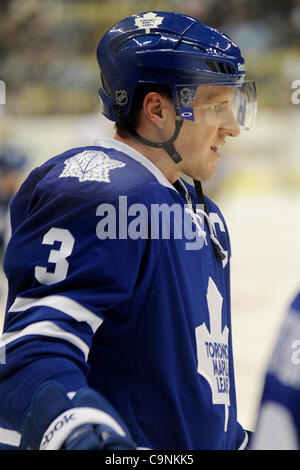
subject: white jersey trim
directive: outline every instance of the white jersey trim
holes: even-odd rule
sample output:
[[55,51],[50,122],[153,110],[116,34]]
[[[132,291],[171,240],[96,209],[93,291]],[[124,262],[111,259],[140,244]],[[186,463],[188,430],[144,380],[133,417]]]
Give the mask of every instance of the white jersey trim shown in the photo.
[[17,312],[29,309],[35,307],[46,306],[60,311],[68,315],[73,318],[79,322],[84,322],[88,323],[94,333],[102,323],[103,319],[98,316],[75,301],[67,297],[59,295],[52,295],[41,298],[33,298],[17,297],[12,305],[9,310],[9,312]]
[[0,443],[3,444],[19,447],[21,439],[21,434],[16,431],[15,431],[1,427],[0,428]]
[[54,323],[50,321],[41,321],[29,325],[22,330],[6,333],[3,334],[0,339],[0,348],[5,346],[12,342],[25,336],[32,335],[36,335],[48,337],[54,337],[68,342],[72,344],[81,350],[85,356],[85,360],[87,360],[89,352],[89,348],[87,344],[75,335],[64,330],[60,328]]
[[241,444],[238,448],[238,450],[245,450],[246,446],[247,447],[249,440],[248,434],[245,430],[244,433],[245,431],[245,435],[244,439]]
[[177,192],[176,188],[170,183],[163,173],[159,170],[157,166],[155,165],[147,158],[139,152],[128,145],[122,142],[115,139],[103,137],[96,140],[95,145],[106,148],[112,148],[120,151],[126,154],[147,168],[148,171],[152,173],[160,184],[171,189],[176,192]]

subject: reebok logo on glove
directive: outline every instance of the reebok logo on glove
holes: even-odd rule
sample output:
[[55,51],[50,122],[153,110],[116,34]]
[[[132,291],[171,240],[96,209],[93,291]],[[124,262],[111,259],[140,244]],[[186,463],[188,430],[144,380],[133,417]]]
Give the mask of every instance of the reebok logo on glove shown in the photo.
[[63,427],[71,421],[77,419],[75,418],[75,414],[72,410],[72,412],[64,414],[58,417],[58,419],[51,424],[51,429],[47,430],[43,437],[43,439],[41,443],[40,449],[43,450],[46,448],[51,441],[53,437],[56,432],[62,430]]
[[47,429],[43,436],[40,446],[40,450],[57,450],[61,448],[65,441],[74,429],[83,424],[100,424],[108,426],[121,436],[125,437],[125,432],[119,424],[112,417],[102,410],[88,407],[77,407],[65,411],[54,420]]

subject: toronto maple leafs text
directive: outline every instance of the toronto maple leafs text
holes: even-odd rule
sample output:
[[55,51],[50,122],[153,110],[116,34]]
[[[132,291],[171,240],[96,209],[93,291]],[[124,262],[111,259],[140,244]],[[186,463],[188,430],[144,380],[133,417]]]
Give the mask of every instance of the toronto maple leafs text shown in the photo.
[[211,358],[213,366],[213,372],[216,379],[218,392],[221,393],[229,393],[229,362],[228,345],[226,344],[214,342],[205,342],[206,350],[207,354],[207,358]]

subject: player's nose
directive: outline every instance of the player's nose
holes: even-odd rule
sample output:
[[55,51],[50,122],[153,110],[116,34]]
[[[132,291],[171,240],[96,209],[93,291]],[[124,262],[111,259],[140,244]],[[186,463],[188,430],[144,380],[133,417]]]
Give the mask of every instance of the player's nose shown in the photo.
[[226,117],[224,120],[221,124],[220,128],[221,134],[230,135],[228,136],[237,137],[240,133],[240,129],[235,117],[232,111],[231,110],[226,113]]

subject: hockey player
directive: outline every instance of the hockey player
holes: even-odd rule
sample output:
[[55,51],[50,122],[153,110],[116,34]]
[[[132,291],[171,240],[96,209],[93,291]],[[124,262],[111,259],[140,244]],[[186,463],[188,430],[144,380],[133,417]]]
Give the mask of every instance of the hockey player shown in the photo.
[[271,355],[265,380],[259,413],[257,428],[251,446],[252,450],[300,450],[300,402],[299,398],[300,376],[300,291],[291,304],[286,314]]
[[[245,81],[245,65],[239,49],[225,34],[185,15],[159,11],[143,13],[124,19],[109,30],[99,43],[97,55],[101,73],[100,95],[104,116],[117,123],[115,139],[101,139],[96,146],[73,149],[53,158],[32,172],[15,198],[11,211],[12,235],[4,262],[9,288],[4,332],[1,342],[6,362],[0,368],[0,410],[4,444],[33,449],[135,449],[139,447],[154,449],[241,449],[247,445],[247,434],[237,420],[231,327],[229,266],[230,246],[226,224],[218,207],[203,195],[200,181],[214,178],[220,148],[227,138],[237,136],[242,128],[251,129],[255,118],[256,96],[254,82]],[[183,173],[195,180],[195,188],[181,180]]]

